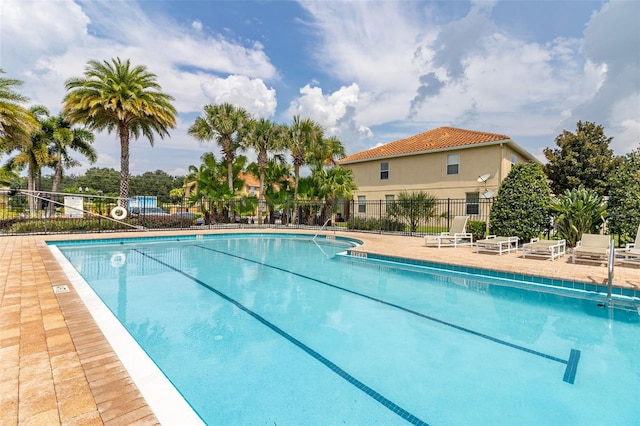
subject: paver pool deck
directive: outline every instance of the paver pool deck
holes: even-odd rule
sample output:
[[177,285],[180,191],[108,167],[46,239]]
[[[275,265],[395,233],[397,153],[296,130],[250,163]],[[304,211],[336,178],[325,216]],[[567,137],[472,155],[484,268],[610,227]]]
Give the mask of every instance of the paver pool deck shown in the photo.
[[[0,425],[32,424],[51,425],[92,425],[159,424],[158,420],[95,322],[46,244],[47,241],[141,236],[193,235],[194,231],[165,232],[16,236],[0,236],[0,355]],[[426,248],[423,238],[418,237],[325,231],[321,234],[344,236],[365,242],[359,249],[371,253],[474,267],[590,283],[605,284],[607,280],[606,265],[572,264],[568,255],[556,260],[522,258],[522,251],[500,255],[476,253],[471,247]],[[614,283],[616,287],[640,290],[640,267],[616,266]],[[273,232],[309,233],[313,235],[318,231],[248,228],[250,229],[204,230],[197,233]],[[66,285],[70,291],[65,293],[54,293],[54,286]]]

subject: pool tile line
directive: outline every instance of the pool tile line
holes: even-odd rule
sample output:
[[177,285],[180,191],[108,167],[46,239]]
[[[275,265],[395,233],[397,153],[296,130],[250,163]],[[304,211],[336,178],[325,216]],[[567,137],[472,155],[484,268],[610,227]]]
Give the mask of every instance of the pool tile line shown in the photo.
[[577,366],[581,355],[580,351],[572,348],[569,358],[563,379],[566,383],[574,384],[576,374],[577,370]]
[[[487,269],[475,267],[470,267],[458,265],[392,256],[353,250],[347,250],[347,257],[359,260],[368,260],[397,263],[428,268],[433,268],[462,273],[476,274],[480,274],[486,277],[491,277],[509,280],[521,281],[534,284],[567,289],[575,289],[599,294],[600,295],[606,295],[607,291],[606,285],[594,284],[556,278],[553,279],[545,277]],[[640,291],[625,288],[613,287],[613,295],[640,299]]]
[[210,285],[169,264],[146,253],[138,249],[132,250],[184,276],[211,291],[223,299],[232,304],[252,317],[293,344],[301,349],[352,385],[359,389],[389,410],[396,414],[411,424],[418,426],[430,426],[426,422],[404,409],[373,389],[351,375],[336,364],[299,340],[236,300],[216,289]]
[[[339,290],[391,307],[395,308],[428,320],[490,341],[515,349],[540,357],[563,364],[568,364],[570,361],[522,346],[470,329],[451,323],[393,303],[342,287],[311,277],[289,270],[276,266],[270,265],[241,256],[200,245],[194,246],[207,250],[243,260],[300,277]],[[577,371],[577,359],[575,367]],[[575,372],[573,376],[575,379]]]

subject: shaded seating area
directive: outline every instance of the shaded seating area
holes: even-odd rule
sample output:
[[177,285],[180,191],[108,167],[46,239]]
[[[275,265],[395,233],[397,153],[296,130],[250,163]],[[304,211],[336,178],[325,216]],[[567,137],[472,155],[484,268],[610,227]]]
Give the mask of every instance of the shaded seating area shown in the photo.
[[577,244],[572,253],[572,263],[578,261],[600,263],[607,263],[611,237],[609,235],[591,234],[583,234],[581,240],[577,242]]
[[510,236],[506,237],[502,236],[490,235],[483,239],[476,241],[476,252],[496,253],[500,255],[514,251],[518,250],[518,244],[519,238],[516,236]]
[[456,216],[453,220],[449,231],[436,235],[425,235],[425,246],[436,246],[439,248],[445,246],[451,246],[456,247],[459,245],[473,245],[473,234],[466,232],[466,226],[469,216]]
[[634,243],[627,243],[625,247],[621,249],[616,251],[616,261],[623,264],[640,265],[640,226],[639,226]]
[[529,243],[525,243],[522,248],[523,252],[523,258],[531,257],[548,258],[552,260],[552,261],[566,254],[566,239],[556,240],[541,240],[538,238],[533,238]]

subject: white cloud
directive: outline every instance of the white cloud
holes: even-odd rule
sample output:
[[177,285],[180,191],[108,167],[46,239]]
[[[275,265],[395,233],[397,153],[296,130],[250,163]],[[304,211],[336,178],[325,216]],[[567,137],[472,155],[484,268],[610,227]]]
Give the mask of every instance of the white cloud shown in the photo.
[[[640,80],[639,57],[640,33],[635,22],[640,14],[640,2],[610,2],[592,16],[585,28],[584,39],[579,34],[534,40],[531,29],[519,28],[516,35],[492,15],[499,6],[496,2],[473,1],[465,15],[459,16],[460,8],[446,18],[436,9],[441,6],[417,2],[330,2],[310,1],[302,4],[313,17],[311,28],[317,30],[321,45],[316,48],[316,58],[326,71],[344,81],[355,82],[366,95],[353,108],[361,124],[371,128],[386,123],[404,123],[408,115],[414,123],[411,127],[425,130],[442,125],[458,125],[528,138],[534,137],[549,146],[562,128],[572,128],[579,119],[595,121],[615,130],[620,146],[634,146],[634,117],[640,116],[640,104],[622,100],[630,93],[639,92]],[[619,102],[629,107],[629,114],[620,114]]]
[[[181,115],[198,113],[209,100],[211,86],[207,83],[221,75],[243,75],[227,79],[245,82],[236,87],[237,91],[247,90],[243,99],[251,99],[253,105],[246,105],[249,110],[257,114],[273,115],[276,105],[275,90],[266,88],[263,80],[277,80],[279,76],[260,43],[231,40],[203,26],[199,19],[182,25],[165,16],[149,16],[142,8],[144,4],[128,1],[102,1],[76,2],[69,0],[49,1],[27,0],[2,0],[2,13],[0,63],[7,76],[24,80],[21,93],[29,97],[32,104],[44,104],[55,114],[59,111],[65,93],[64,82],[69,78],[82,76],[88,60],[131,59],[132,65],[146,65],[149,71],[157,75],[162,90],[175,98],[174,105]],[[181,159],[183,167],[196,163],[203,152],[216,150],[215,146],[199,144],[187,135],[186,129],[193,123],[184,123],[171,132],[171,140],[157,140],[155,148],[151,148],[147,140],[132,141],[130,170],[133,174],[159,168],[170,169]],[[95,147],[99,154],[98,167],[112,167],[119,170],[119,144],[114,134],[96,134]],[[89,166],[85,164],[70,173],[80,173]]]
[[176,97],[176,107],[190,111],[198,111],[206,99],[200,88],[204,80],[215,74],[241,74],[252,78],[278,79],[277,71],[264,52],[263,46],[255,42],[247,46],[228,40],[219,34],[203,32],[197,23],[185,28],[165,17],[149,16],[134,2],[120,1],[96,1],[77,3],[70,1],[45,2],[32,0],[4,0],[1,35],[3,41],[2,66],[7,73],[24,81],[25,94],[35,102],[58,106],[64,95],[63,82],[70,77],[81,76],[88,59],[109,60],[115,57],[130,58],[134,65],[143,64],[157,76],[163,90]]
[[598,71],[602,78],[592,94],[574,107],[571,114],[561,125],[570,127],[579,120],[593,121],[604,126],[606,135],[615,136],[612,145],[617,153],[622,154],[637,148],[640,141],[640,130],[638,124],[640,112],[640,54],[638,48],[640,44],[640,33],[637,21],[640,14],[640,3],[632,1],[614,1],[606,4],[592,16],[586,26],[583,47],[590,65],[585,71],[587,78],[591,77],[594,69]]
[[206,81],[202,85],[202,90],[207,97],[211,102],[216,104],[226,102],[243,107],[256,118],[268,118],[274,115],[277,106],[276,95],[276,90],[267,88],[262,79],[251,79],[245,76],[239,75],[233,75],[226,78],[221,78],[213,77]]
[[307,85],[300,89],[301,96],[292,102],[288,110],[290,116],[298,115],[311,118],[321,124],[328,135],[340,138],[346,147],[360,146],[359,142],[363,139],[372,136],[371,129],[359,123],[356,111],[361,99],[360,89],[355,83],[348,86],[344,86],[332,93],[325,95],[321,88]]

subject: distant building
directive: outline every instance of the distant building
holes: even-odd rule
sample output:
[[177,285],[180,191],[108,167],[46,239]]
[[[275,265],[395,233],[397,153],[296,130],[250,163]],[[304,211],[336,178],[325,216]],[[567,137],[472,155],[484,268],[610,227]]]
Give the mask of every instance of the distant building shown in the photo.
[[461,129],[452,127],[442,127],[347,156],[337,163],[352,170],[357,189],[354,193],[354,198],[360,206],[371,200],[382,200],[391,201],[402,191],[410,192],[425,191],[440,199],[466,199],[468,204],[477,204],[481,197],[492,198],[497,192],[499,186],[509,172],[513,164],[537,161],[533,156],[506,135]]

